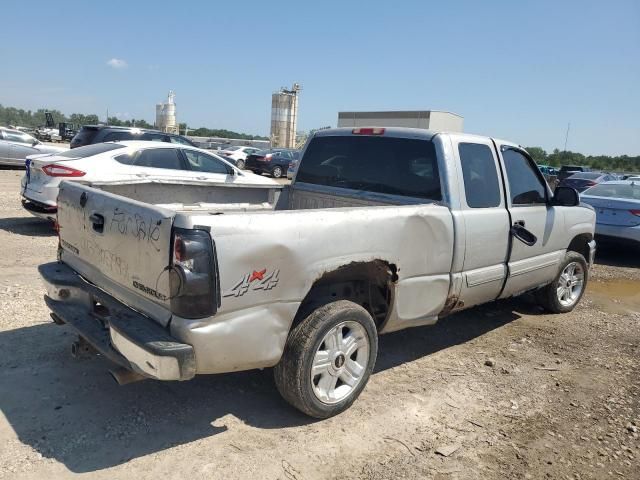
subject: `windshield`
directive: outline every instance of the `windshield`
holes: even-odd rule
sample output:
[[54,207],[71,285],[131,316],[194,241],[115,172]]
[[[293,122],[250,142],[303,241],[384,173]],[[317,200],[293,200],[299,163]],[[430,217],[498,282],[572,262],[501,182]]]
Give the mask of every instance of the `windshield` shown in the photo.
[[640,183],[602,183],[586,190],[582,195],[596,196],[610,198],[615,198],[640,200]]
[[378,136],[320,136],[312,139],[300,164],[296,181],[314,184],[437,200],[441,200],[440,181],[434,144],[430,141],[424,140]]
[[117,149],[124,148],[124,145],[112,143],[99,143],[91,145],[79,147],[55,154],[55,156],[75,159],[88,157],[106,152]]

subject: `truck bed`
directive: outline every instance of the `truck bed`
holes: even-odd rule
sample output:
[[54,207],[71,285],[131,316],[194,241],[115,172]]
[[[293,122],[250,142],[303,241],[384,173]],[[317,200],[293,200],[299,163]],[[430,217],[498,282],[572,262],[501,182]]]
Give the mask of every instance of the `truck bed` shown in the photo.
[[86,185],[94,188],[143,203],[154,205],[184,214],[196,213],[200,215],[206,213],[214,215],[229,212],[274,210],[285,186],[279,185],[257,185],[213,184],[209,182],[165,180],[145,180],[110,182],[91,182]]
[[87,186],[140,202],[168,209],[180,214],[193,215],[251,212],[356,207],[400,205],[407,205],[425,203],[424,200],[392,195],[375,194],[371,192],[355,191],[305,184],[297,184],[294,189],[287,185],[253,185],[213,184],[208,182],[176,180],[141,180],[132,181],[106,182],[96,182],[86,183]]

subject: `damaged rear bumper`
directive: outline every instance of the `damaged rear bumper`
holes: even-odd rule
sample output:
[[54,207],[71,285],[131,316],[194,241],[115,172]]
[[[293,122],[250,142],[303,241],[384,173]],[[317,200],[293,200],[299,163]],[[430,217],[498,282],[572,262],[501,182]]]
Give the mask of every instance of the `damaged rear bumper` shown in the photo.
[[22,202],[23,208],[36,217],[54,221],[56,220],[57,211],[57,207],[48,205],[44,203],[38,202],[34,200],[23,197]]
[[117,364],[150,378],[161,380],[187,380],[194,377],[196,370],[195,354],[192,346],[176,340],[159,324],[123,304],[99,288],[83,279],[79,274],[63,263],[54,262],[39,266],[39,271],[47,287],[45,301],[53,314],[75,328],[82,337],[107,358]]

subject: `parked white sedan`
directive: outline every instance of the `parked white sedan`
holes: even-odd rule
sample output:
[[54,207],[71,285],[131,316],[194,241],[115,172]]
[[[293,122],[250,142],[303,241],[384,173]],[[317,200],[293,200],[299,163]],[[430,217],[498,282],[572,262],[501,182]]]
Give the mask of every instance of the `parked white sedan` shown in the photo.
[[222,149],[219,153],[228,157],[235,161],[236,165],[239,169],[243,169],[245,167],[245,163],[248,156],[261,150],[261,149],[253,147],[239,146],[230,146]]
[[275,182],[267,178],[239,170],[228,162],[210,152],[190,146],[158,142],[131,141],[101,143],[75,148],[61,153],[46,155],[34,155],[27,158],[25,175],[22,181],[23,206],[33,215],[55,221],[57,209],[56,203],[59,184],[62,180],[79,180],[84,182],[153,179],[193,180],[217,183],[226,183],[271,185]]

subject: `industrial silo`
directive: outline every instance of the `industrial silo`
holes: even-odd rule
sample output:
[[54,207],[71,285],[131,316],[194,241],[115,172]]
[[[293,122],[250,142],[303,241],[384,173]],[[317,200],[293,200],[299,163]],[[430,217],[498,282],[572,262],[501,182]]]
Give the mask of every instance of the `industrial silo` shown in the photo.
[[283,87],[280,91],[272,93],[271,132],[271,143],[272,147],[287,148],[295,148],[296,142],[296,135],[298,108],[298,94],[301,89],[300,84],[294,83],[290,90]]
[[175,93],[170,89],[166,103],[160,103],[156,105],[156,125],[159,130],[169,133],[179,133],[176,115]]

